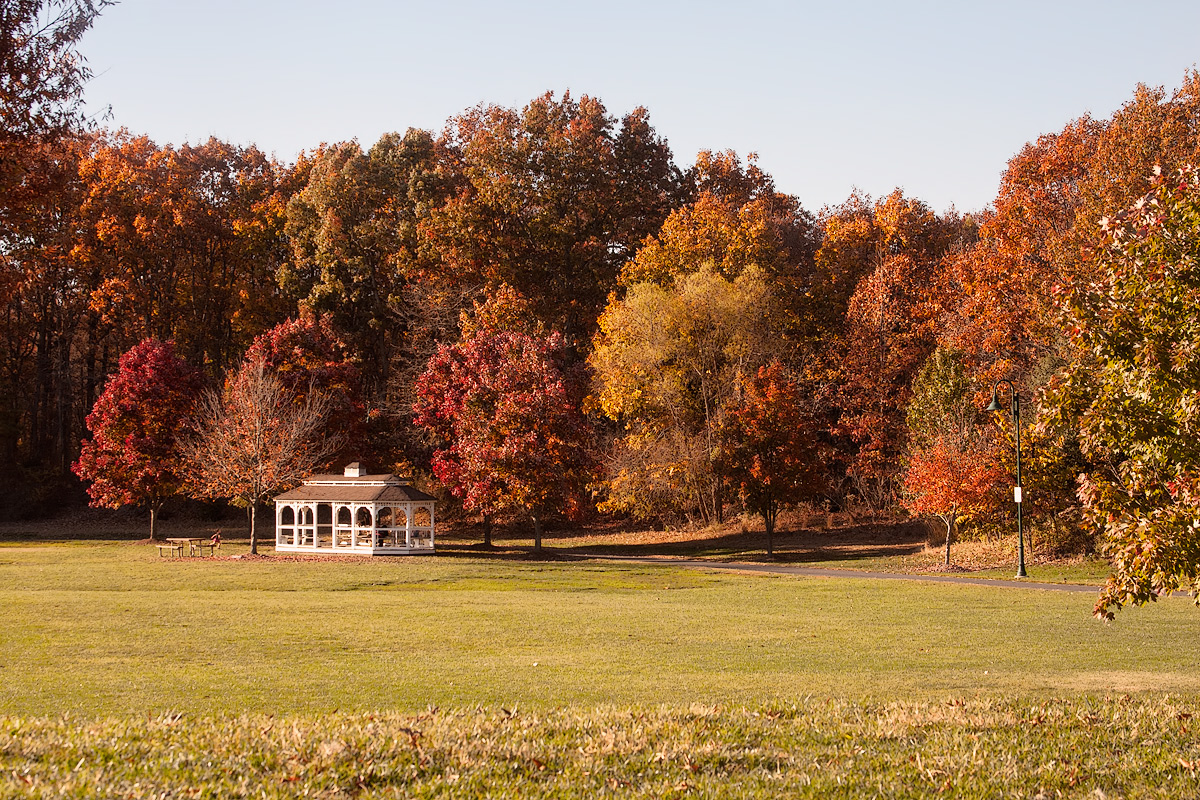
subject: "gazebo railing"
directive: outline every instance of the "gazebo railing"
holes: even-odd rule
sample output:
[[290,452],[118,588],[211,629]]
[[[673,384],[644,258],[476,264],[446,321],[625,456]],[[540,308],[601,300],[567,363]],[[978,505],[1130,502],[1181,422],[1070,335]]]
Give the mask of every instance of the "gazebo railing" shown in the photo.
[[414,528],[410,531],[402,526],[395,528],[378,528],[378,542],[376,546],[380,548],[403,549],[433,549],[433,535],[431,530]]

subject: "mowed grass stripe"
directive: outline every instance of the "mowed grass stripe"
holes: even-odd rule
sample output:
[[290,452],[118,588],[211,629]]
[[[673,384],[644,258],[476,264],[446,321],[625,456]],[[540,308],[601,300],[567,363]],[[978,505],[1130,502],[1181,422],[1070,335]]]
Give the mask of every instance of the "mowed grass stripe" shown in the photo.
[[275,713],[488,706],[550,708],[570,704],[755,703],[806,696],[933,699],[954,695],[1039,695],[1065,691],[1200,690],[1198,612],[1185,600],[1175,598],[1125,613],[1111,626],[1090,618],[1091,595],[924,583],[735,574],[643,565],[547,563],[439,558],[360,562],[164,561],[128,545],[0,548],[0,675],[0,712],[12,714]]

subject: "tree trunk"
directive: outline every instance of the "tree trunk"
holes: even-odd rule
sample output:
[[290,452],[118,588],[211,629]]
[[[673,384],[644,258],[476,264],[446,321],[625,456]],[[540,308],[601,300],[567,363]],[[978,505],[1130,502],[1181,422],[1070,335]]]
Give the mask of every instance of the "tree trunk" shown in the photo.
[[150,539],[153,541],[157,541],[157,516],[160,504],[153,502],[149,505],[150,519]]
[[776,515],[775,510],[769,503],[764,509],[764,519],[767,538],[767,557],[773,559],[773,534],[775,526],[775,519]]
[[249,506],[250,530],[250,553],[257,556],[256,512],[256,503],[252,501]]
[[542,527],[539,513],[531,513],[530,516],[534,529],[534,549],[540,551],[542,548]]
[[482,514],[483,530],[483,543],[485,547],[492,547],[492,515],[489,513]]
[[947,535],[945,549],[945,566],[949,567],[951,563],[951,557],[950,553],[951,549],[951,542],[956,515],[954,512],[946,519]]

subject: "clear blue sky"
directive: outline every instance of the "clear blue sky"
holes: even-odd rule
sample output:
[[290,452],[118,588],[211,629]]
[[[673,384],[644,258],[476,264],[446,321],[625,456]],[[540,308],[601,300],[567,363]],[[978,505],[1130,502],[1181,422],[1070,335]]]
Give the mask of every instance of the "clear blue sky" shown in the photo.
[[761,166],[812,210],[844,200],[854,186],[877,197],[898,186],[942,212],[952,204],[964,212],[990,204],[1007,161],[1025,143],[1087,112],[1105,118],[1131,97],[1137,82],[1174,89],[1200,58],[1200,4],[1194,0],[941,2],[826,2],[608,0],[588,3],[553,0],[422,2],[374,0],[123,0],[105,13],[80,46],[96,76],[86,90],[91,109],[112,105],[111,126],[148,134],[161,144],[205,141],[210,135],[239,144],[252,144],[287,161],[316,144],[357,138],[366,148],[388,131],[417,127],[439,131],[449,117],[480,102],[519,107],[547,90],[599,97],[614,116],[644,105],[683,167],[703,148],[758,152]]

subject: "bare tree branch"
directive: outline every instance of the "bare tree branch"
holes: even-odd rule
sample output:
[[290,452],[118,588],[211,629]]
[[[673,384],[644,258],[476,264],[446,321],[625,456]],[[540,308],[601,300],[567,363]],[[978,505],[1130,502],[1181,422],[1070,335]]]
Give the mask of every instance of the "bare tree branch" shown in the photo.
[[199,433],[184,449],[194,495],[205,497],[224,497],[251,509],[251,552],[258,552],[254,516],[257,507],[272,495],[296,485],[335,455],[344,444],[341,433],[330,434],[325,427],[332,403],[327,395],[312,388],[301,398],[286,388],[258,362],[250,362],[228,383],[223,394],[211,392],[202,403],[197,426]]

